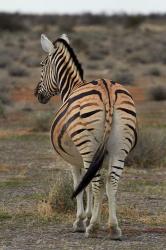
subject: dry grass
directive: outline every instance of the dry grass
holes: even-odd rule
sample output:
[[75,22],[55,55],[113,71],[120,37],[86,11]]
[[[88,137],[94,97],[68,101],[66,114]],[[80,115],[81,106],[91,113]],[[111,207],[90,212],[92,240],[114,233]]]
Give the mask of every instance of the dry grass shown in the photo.
[[8,210],[3,203],[0,208],[0,222],[4,220],[11,219],[12,217]]
[[50,186],[50,190],[46,198],[47,199],[44,199],[38,203],[38,208],[37,208],[39,215],[43,218],[48,218],[57,217],[59,213],[60,214],[65,214],[69,216],[70,215],[74,212],[75,208],[75,202],[71,199],[71,195],[73,190],[73,187],[71,177],[70,177],[68,172],[60,173],[56,176],[55,182],[54,184]]
[[163,226],[165,226],[166,224],[166,213],[164,214],[150,215],[146,215],[139,218],[139,221],[142,222],[147,225]]
[[[147,225],[156,226],[164,226],[166,223],[166,213],[158,214],[155,215],[150,213],[148,210],[141,210],[133,206],[129,205],[130,206],[124,206],[122,205],[117,207],[117,212],[119,219],[121,219],[123,221],[128,221],[128,223],[130,222],[139,223]],[[103,220],[106,224],[107,223],[108,215],[108,206],[107,202],[105,202],[102,207],[102,222]]]

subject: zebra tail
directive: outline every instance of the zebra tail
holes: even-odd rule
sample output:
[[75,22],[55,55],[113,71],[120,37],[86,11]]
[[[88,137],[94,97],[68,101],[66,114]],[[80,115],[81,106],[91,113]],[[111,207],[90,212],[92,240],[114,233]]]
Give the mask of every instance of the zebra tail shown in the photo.
[[102,166],[102,165],[104,158],[106,150],[106,144],[107,140],[104,140],[102,144],[101,144],[96,152],[88,169],[86,173],[83,177],[81,181],[77,187],[74,191],[71,198],[73,199],[74,198],[82,191],[86,188],[86,187],[91,181],[98,171]]

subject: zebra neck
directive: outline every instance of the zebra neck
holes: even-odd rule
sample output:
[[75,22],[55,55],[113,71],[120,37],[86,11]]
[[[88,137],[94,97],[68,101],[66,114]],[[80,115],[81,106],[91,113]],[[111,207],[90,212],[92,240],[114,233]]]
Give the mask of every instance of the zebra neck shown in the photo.
[[80,86],[83,82],[83,81],[80,76],[79,73],[75,67],[71,67],[64,65],[64,69],[62,69],[59,75],[59,89],[61,98],[63,102],[65,102],[74,90]]
[[81,65],[78,60],[73,50],[69,45],[67,42],[62,39],[58,39],[56,43],[57,51],[55,59],[56,68],[55,71],[56,81],[58,84],[61,97],[61,98],[63,102],[67,100],[67,99],[75,88],[82,82],[83,82],[83,71]]

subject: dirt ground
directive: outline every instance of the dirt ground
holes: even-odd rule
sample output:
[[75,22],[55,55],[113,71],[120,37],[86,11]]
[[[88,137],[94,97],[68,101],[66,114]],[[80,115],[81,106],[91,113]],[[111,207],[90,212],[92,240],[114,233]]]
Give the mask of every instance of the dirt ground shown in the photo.
[[118,215],[123,233],[122,241],[113,241],[109,239],[109,235],[107,231],[101,229],[96,237],[87,239],[83,233],[73,233],[72,230],[73,215],[66,217],[60,214],[48,220],[43,220],[39,215],[37,211],[37,204],[48,191],[50,183],[56,182],[56,176],[59,170],[64,171],[66,169],[66,164],[57,158],[52,149],[49,140],[49,135],[45,133],[43,134],[36,134],[6,135],[1,136],[0,149],[1,153],[0,166],[0,185],[1,189],[0,198],[0,249],[18,249],[22,250],[25,249],[112,249],[161,249],[165,249],[165,237],[166,233],[165,214],[166,203],[165,199],[166,191],[166,187],[164,181],[166,176],[166,172],[163,168],[155,170],[151,169],[146,170],[136,169],[126,167],[120,185],[117,199],[118,209]]

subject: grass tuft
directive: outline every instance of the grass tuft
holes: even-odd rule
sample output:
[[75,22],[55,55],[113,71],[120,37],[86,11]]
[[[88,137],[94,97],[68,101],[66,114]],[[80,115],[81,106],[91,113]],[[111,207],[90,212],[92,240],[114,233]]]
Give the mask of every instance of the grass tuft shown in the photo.
[[57,177],[56,178],[55,182],[50,188],[50,190],[46,199],[41,200],[38,204],[38,211],[39,215],[43,218],[50,218],[62,213],[65,214],[71,214],[74,210],[75,206],[75,202],[71,199],[71,195],[73,191],[72,179],[69,175],[69,172],[59,173]]
[[7,220],[12,218],[12,217],[9,212],[8,213],[6,206],[5,208],[4,203],[1,208],[0,206],[0,221],[2,221]]

